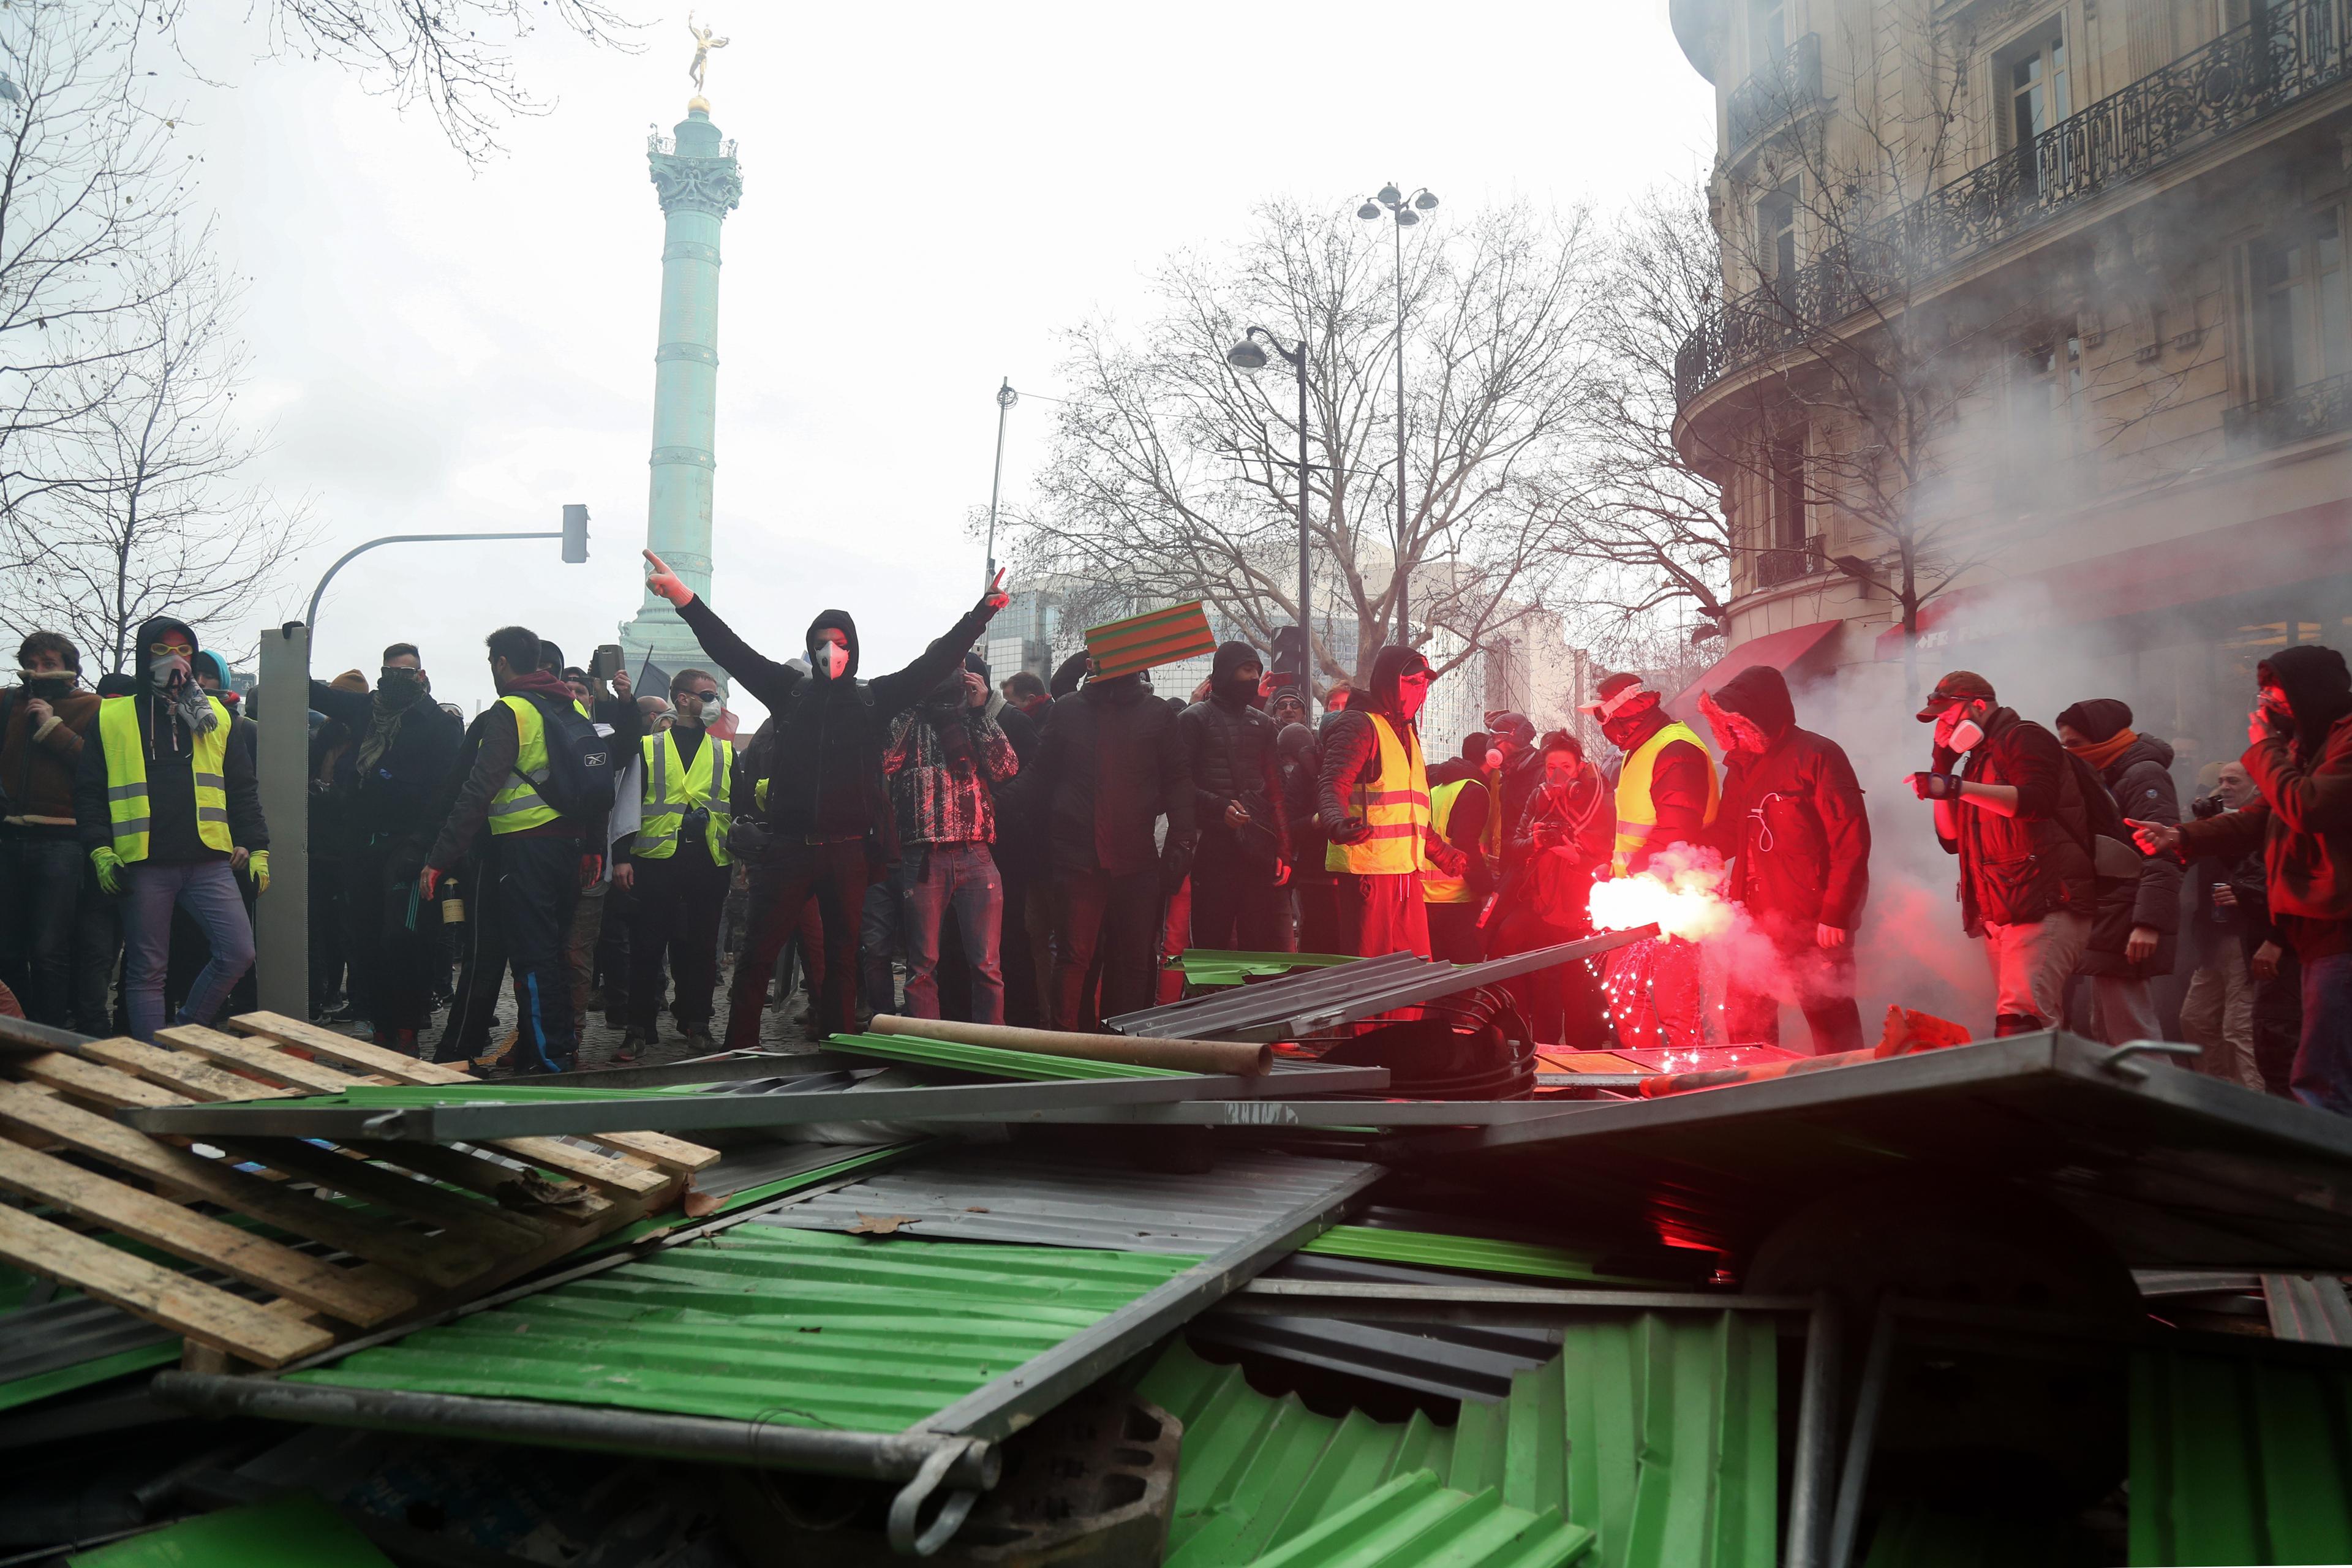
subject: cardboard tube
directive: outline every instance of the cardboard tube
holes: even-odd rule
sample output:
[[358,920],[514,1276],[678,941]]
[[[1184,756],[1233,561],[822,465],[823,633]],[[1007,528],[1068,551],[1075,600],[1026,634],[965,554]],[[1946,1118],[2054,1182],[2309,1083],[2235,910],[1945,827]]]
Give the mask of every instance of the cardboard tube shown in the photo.
[[1213,1074],[1262,1076],[1271,1071],[1272,1053],[1270,1045],[1239,1042],[1153,1038],[1057,1031],[881,1015],[869,1021],[868,1031],[1050,1055]]

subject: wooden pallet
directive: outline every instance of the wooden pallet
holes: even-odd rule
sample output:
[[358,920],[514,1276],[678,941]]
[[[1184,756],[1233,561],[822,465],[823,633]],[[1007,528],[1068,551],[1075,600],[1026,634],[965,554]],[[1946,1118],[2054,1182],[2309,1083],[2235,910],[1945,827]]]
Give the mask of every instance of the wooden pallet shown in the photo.
[[[718,1151],[654,1133],[607,1132],[588,1140],[520,1138],[478,1147],[375,1142],[332,1147],[297,1139],[226,1140],[226,1146],[144,1134],[113,1119],[120,1109],[338,1093],[361,1083],[464,1084],[472,1077],[278,1015],[261,1012],[229,1020],[234,1034],[188,1026],[159,1031],[156,1045],[110,1038],[56,1051],[12,1050],[0,1057],[0,1191],[46,1213],[0,1204],[0,1258],[184,1335],[191,1359],[280,1368],[346,1340],[427,1314],[520,1279],[611,1230],[676,1204],[695,1172],[719,1158]],[[242,1284],[252,1295],[215,1285],[97,1238],[95,1231],[134,1242]]]

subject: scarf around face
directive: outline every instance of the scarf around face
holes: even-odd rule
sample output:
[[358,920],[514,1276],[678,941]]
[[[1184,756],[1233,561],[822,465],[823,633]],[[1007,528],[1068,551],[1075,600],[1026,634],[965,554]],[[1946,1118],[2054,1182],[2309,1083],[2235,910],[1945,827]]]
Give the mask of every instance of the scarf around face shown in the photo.
[[2135,742],[2138,738],[2137,731],[2127,727],[2120,730],[2105,741],[2084,742],[2069,748],[2075,755],[2080,757],[2095,770],[2102,772]]

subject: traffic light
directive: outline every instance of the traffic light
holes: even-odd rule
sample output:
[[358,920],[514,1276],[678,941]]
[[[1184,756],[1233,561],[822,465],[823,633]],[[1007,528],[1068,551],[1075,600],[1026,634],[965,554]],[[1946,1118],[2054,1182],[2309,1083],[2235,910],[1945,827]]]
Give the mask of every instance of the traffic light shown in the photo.
[[562,547],[561,559],[567,563],[583,563],[588,560],[588,507],[584,504],[572,503],[562,506]]
[[1304,628],[1294,625],[1275,626],[1272,633],[1273,672],[1277,685],[1304,685],[1307,663],[1307,649]]

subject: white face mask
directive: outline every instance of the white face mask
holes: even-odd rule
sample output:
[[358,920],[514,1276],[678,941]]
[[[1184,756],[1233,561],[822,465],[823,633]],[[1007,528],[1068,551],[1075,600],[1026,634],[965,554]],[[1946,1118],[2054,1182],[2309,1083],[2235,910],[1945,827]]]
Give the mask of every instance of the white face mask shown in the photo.
[[845,646],[826,641],[814,646],[812,661],[813,667],[828,679],[840,679],[845,671],[849,661],[849,652]]

